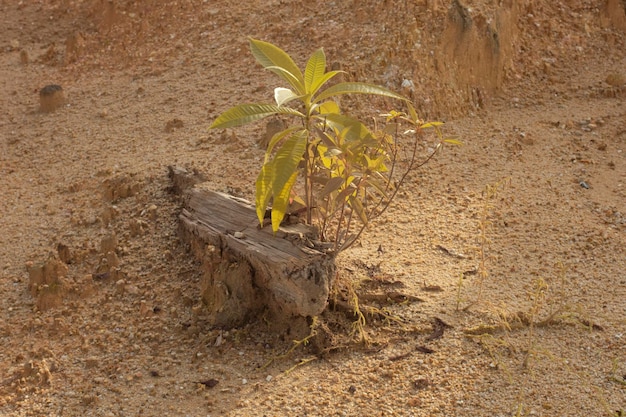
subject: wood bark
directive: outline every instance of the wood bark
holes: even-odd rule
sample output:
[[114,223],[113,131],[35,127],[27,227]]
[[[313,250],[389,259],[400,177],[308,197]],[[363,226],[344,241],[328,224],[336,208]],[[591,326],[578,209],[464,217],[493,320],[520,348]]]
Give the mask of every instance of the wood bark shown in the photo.
[[214,325],[226,327],[239,326],[259,314],[270,313],[272,317],[287,320],[293,317],[305,317],[319,315],[326,307],[332,280],[335,274],[335,264],[333,256],[315,247],[315,229],[300,223],[284,226],[274,235],[270,226],[260,228],[254,206],[245,200],[221,193],[195,187],[185,191],[180,219],[180,236],[193,253],[202,263],[204,271],[203,299],[210,311]]

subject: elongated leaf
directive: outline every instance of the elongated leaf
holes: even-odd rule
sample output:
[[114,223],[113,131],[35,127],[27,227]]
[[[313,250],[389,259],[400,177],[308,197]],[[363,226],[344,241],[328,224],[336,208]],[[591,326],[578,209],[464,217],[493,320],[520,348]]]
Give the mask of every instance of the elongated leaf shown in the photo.
[[407,102],[408,110],[409,117],[412,122],[416,124],[419,123],[419,118],[417,113],[414,107],[411,102]]
[[342,73],[346,73],[343,71],[330,71],[326,73],[320,78],[312,85],[310,93],[313,95],[316,94],[319,89],[327,82],[338,74]]
[[420,125],[419,127],[423,129],[429,128],[436,127],[444,125],[444,123],[442,122],[430,122]]
[[[259,192],[272,194],[274,200],[272,206],[272,228],[274,232],[277,230],[286,212],[289,202],[290,192],[297,177],[297,167],[305,151],[307,142],[307,130],[296,132],[290,137],[289,137],[277,152],[273,160],[266,165],[271,164],[271,168],[267,170],[271,175],[259,179],[265,183],[260,184],[257,179],[257,203],[264,203],[264,196],[258,194]],[[257,215],[260,216],[265,210],[266,206],[262,208],[257,207]],[[265,204],[269,200],[268,196]],[[266,187],[270,188],[269,192]]]
[[355,211],[364,225],[368,225],[368,219],[361,201],[359,198],[353,195],[350,195],[349,200],[349,204],[351,208]]
[[463,142],[457,139],[453,138],[447,138],[442,141],[453,145],[463,145]]
[[266,152],[266,161],[269,160],[270,155],[277,143],[278,143],[283,139],[295,131],[300,129],[300,127],[292,127],[279,132],[274,135],[270,140],[267,147]]
[[337,203],[340,204],[344,203],[348,198],[350,196],[356,192],[357,190],[356,185],[355,187],[353,183],[352,185],[353,178],[349,178],[346,182],[349,183],[338,195],[336,198]]
[[291,86],[298,92],[304,96],[304,90],[302,90],[303,86],[301,86],[300,82],[297,77],[297,76],[288,71],[283,68],[275,66],[272,66],[265,68],[276,74],[282,78],[288,81]]
[[250,48],[252,53],[259,63],[265,68],[272,67],[278,67],[290,74],[295,78],[288,77],[284,73],[276,72],[284,79],[300,94],[305,94],[304,80],[301,72],[291,57],[284,51],[278,47],[270,43],[250,38]]
[[317,109],[320,114],[326,114],[331,113],[338,114],[340,113],[340,109],[336,102],[332,101],[328,101],[319,105]]
[[255,201],[257,217],[258,217],[260,225],[262,225],[265,217],[265,212],[272,194],[271,181],[273,174],[273,165],[271,161],[265,163],[261,169],[256,181],[256,197]]
[[230,108],[223,113],[211,124],[210,129],[219,128],[227,128],[240,126],[272,115],[279,114],[293,115],[301,117],[305,116],[297,110],[287,107],[281,107],[269,104],[244,104]]
[[381,184],[380,181],[370,177],[367,181],[367,185],[372,187],[382,195],[382,198],[387,199],[388,197],[386,191],[387,189],[386,184]]
[[290,194],[292,188],[297,178],[298,171],[295,171],[284,185],[278,193],[274,193],[274,198],[271,213],[271,217],[272,229],[274,233],[278,230],[289,206]]
[[296,132],[288,138],[277,152],[273,160],[274,168],[272,179],[272,190],[274,197],[282,191],[285,185],[296,170],[302,158],[306,148],[307,138],[307,130]]
[[319,198],[322,198],[331,193],[338,190],[343,184],[345,180],[341,177],[333,177],[328,180],[319,194]]
[[304,79],[305,83],[306,93],[310,94],[314,94],[313,87],[317,85],[324,75],[326,66],[326,58],[322,47],[314,52],[308,61],[305,70]]
[[397,99],[405,101],[408,99],[386,88],[372,84],[353,82],[344,82],[332,86],[323,91],[312,100],[316,103],[322,101],[339,94],[350,94],[354,93],[359,94],[369,94],[383,96]]
[[[345,139],[348,141],[360,140],[371,137],[372,135],[368,128],[359,120],[342,114],[332,113],[317,115],[316,118],[324,120],[327,124],[327,125],[336,130],[345,134]],[[350,129],[346,132],[342,132],[346,129]]]

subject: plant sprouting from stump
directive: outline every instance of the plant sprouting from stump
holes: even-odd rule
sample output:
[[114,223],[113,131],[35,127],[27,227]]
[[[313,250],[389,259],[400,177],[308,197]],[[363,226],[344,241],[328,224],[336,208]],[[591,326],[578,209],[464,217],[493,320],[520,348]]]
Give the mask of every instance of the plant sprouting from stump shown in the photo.
[[[321,242],[332,242],[332,251],[336,253],[350,246],[360,235],[371,220],[384,212],[411,170],[428,162],[444,142],[459,143],[453,139],[444,139],[439,128],[440,122],[425,123],[420,120],[410,102],[404,97],[384,87],[360,82],[347,82],[329,83],[343,71],[326,71],[326,55],[321,47],[313,53],[302,72],[288,54],[273,44],[250,38],[250,47],[253,55],[260,64],[280,77],[287,86],[274,88],[274,104],[244,104],[228,109],[213,122],[210,128],[232,128],[276,115],[295,119],[294,123],[272,136],[267,146],[264,162],[256,181],[256,213],[262,226],[269,211],[272,230],[276,233],[294,201],[302,205],[306,223],[318,225]],[[337,97],[345,94],[370,94],[397,100],[406,104],[407,112],[392,111],[385,115],[384,127],[371,130],[361,121],[342,112]],[[420,162],[417,155],[419,139],[426,128],[433,128],[439,139],[435,151]],[[413,141],[408,150],[396,141],[406,123],[411,128],[403,133],[412,135]],[[301,197],[294,191],[300,172],[303,179]],[[397,174],[401,154],[408,158],[402,174]]]

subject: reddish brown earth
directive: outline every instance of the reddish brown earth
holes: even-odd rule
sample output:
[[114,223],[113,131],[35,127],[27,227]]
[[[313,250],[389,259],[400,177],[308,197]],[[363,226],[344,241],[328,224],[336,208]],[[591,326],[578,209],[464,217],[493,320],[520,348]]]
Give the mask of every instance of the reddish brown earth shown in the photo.
[[[303,2],[287,0],[244,2],[208,1],[0,0],[0,416],[414,416],[620,416],[626,413],[626,17],[623,1],[457,0]],[[286,356],[293,335],[272,333],[263,318],[228,332],[211,327],[200,297],[201,270],[176,237],[180,200],[169,192],[168,165],[181,165],[206,174],[208,187],[252,198],[254,180],[264,154],[255,144],[265,129],[262,124],[227,132],[206,130],[219,113],[236,103],[270,101],[278,80],[260,69],[248,51],[248,36],[279,44],[301,64],[312,51],[323,45],[331,64],[346,71],[345,78],[382,84],[411,97],[423,118],[445,120],[447,133],[458,135],[465,146],[445,149],[435,160],[414,174],[391,210],[339,259],[341,277],[364,294],[373,288],[393,289],[422,300],[387,305],[393,320],[369,319],[366,328],[369,345],[349,340],[350,324],[331,328],[340,342],[332,352],[317,356],[302,345]],[[39,90],[47,84],[61,84],[66,104],[52,112],[41,112]],[[376,116],[394,103],[353,98],[344,102],[354,113]],[[425,156],[434,142],[425,142],[420,150]],[[45,277],[48,285],[32,285]]]

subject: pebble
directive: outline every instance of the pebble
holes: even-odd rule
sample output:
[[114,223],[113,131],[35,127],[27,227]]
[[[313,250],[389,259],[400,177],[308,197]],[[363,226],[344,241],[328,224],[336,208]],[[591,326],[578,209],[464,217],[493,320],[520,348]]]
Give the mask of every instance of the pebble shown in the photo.
[[122,294],[124,293],[126,281],[122,279],[121,279],[116,282],[116,289],[117,293]]

